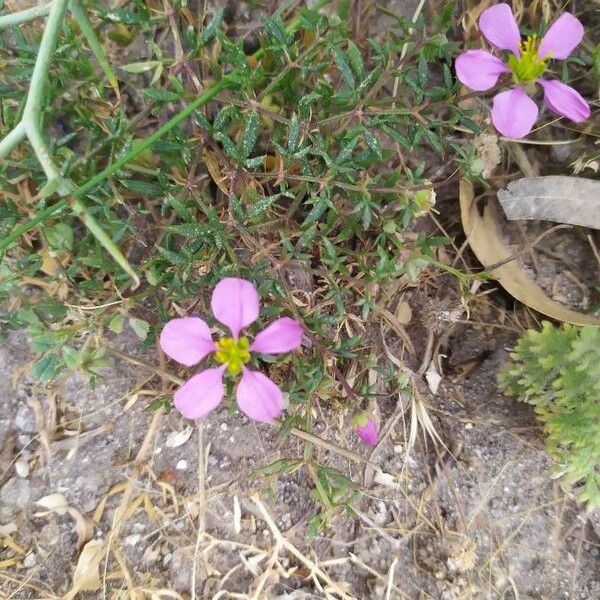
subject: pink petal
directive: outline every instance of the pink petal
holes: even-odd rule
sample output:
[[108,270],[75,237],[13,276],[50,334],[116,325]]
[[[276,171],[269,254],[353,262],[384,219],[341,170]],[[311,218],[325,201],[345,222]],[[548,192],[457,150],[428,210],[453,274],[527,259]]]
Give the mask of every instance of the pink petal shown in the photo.
[[250,347],[251,351],[269,354],[275,354],[288,352],[300,346],[303,329],[301,324],[297,321],[288,317],[283,317],[274,321],[258,334]]
[[237,338],[241,329],[252,323],[257,319],[259,312],[259,299],[257,291],[253,283],[244,279],[229,277],[220,281],[215,288],[212,295],[211,306],[213,313],[217,320],[229,327],[234,338]]
[[243,375],[236,391],[237,400],[240,410],[253,420],[264,422],[269,422],[281,414],[283,407],[283,395],[280,389],[275,383],[262,373],[257,371],[253,371],[243,368]]
[[185,417],[191,419],[201,419],[218,406],[224,395],[223,375],[225,368],[225,364],[222,367],[207,369],[192,377],[175,392],[174,397],[174,403],[177,410]]
[[571,120],[576,123],[582,122],[590,117],[590,107],[581,95],[573,88],[557,80],[538,80],[544,90],[544,102],[552,111]]
[[479,24],[480,29],[490,44],[498,49],[512,51],[516,56],[520,56],[520,46],[521,38],[518,26],[514,17],[510,6],[505,3],[501,3],[492,6],[481,13]]
[[188,367],[197,364],[207,355],[215,350],[209,327],[202,319],[196,317],[175,318],[166,323],[160,335],[160,348],[172,359]]
[[567,58],[582,40],[584,33],[584,28],[580,21],[570,13],[566,12],[561,15],[550,27],[543,38],[538,51],[538,56],[541,61],[549,57],[553,59],[563,59]]
[[502,135],[512,138],[521,138],[527,135],[531,130],[538,116],[538,109],[534,101],[529,98],[521,85],[513,89],[499,93],[493,98],[492,116],[492,120],[496,128]]
[[484,91],[493,87],[502,73],[511,71],[500,59],[485,51],[481,50],[468,50],[458,56],[455,63],[456,73],[459,80],[465,85],[471,89],[477,91]]
[[365,425],[356,427],[356,433],[364,443],[372,447],[376,446],[378,439],[378,435],[377,428],[373,420],[368,419]]

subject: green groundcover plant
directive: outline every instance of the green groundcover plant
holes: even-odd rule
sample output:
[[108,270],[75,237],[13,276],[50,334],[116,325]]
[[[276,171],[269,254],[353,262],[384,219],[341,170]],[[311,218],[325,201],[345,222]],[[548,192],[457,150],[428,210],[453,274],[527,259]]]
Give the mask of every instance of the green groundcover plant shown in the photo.
[[580,489],[580,498],[591,508],[600,506],[600,368],[600,330],[593,327],[580,328],[568,324],[558,328],[545,321],[541,331],[528,331],[519,341],[512,354],[513,361],[501,372],[500,381],[506,391],[533,405],[547,435],[548,450],[556,462],[556,470],[570,484],[576,484]]

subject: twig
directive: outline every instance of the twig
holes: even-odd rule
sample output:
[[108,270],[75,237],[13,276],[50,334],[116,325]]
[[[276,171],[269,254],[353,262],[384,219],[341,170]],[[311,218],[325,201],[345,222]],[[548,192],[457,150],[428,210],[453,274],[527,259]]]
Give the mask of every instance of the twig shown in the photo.
[[198,562],[200,545],[205,533],[206,496],[205,465],[203,434],[203,421],[197,421],[198,445],[198,501],[199,505],[198,524],[198,529],[196,539],[193,565],[191,583],[191,592],[192,600],[196,600],[196,583]]
[[262,516],[274,537],[276,544],[276,548],[283,548],[289,552],[294,556],[308,568],[310,569],[311,573],[319,577],[334,591],[344,600],[354,600],[354,597],[347,594],[343,591],[335,581],[315,563],[303,554],[289,541],[283,535],[271,517],[257,494],[252,494],[251,499],[257,507]]

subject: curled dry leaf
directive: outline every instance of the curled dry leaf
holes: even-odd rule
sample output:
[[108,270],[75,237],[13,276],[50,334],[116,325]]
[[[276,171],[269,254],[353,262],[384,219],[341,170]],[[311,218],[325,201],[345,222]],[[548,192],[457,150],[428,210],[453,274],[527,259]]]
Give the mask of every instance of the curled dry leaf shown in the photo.
[[100,566],[105,554],[105,545],[103,540],[90,540],[84,547],[80,555],[73,577],[72,587],[63,598],[63,600],[73,600],[79,592],[86,591],[95,591],[101,588],[100,570]]
[[545,294],[542,288],[527,276],[502,236],[499,223],[500,214],[495,202],[488,202],[480,213],[474,195],[472,185],[464,179],[460,181],[460,203],[462,224],[469,243],[473,251],[483,266],[514,298],[533,309],[554,319],[578,325],[591,325],[600,326],[600,318],[574,311],[553,300]]
[[544,176],[540,177],[526,177],[509,183],[506,190],[499,190],[498,198],[509,220],[544,220],[593,228],[600,229],[600,181],[577,177],[561,176]]
[[175,431],[168,434],[165,444],[169,448],[174,448],[180,446],[184,444],[190,439],[193,429],[189,426],[180,431]]

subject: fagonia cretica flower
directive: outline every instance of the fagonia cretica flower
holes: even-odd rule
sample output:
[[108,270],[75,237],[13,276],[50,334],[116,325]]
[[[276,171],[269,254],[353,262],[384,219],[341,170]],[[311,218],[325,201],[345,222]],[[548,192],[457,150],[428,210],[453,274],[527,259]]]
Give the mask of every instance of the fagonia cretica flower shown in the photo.
[[222,279],[214,288],[211,300],[211,308],[215,319],[228,328],[231,334],[214,341],[207,323],[199,317],[174,318],[165,324],[160,337],[160,347],[172,359],[188,367],[194,366],[211,354],[220,366],[208,368],[193,376],[174,393],[174,405],[181,414],[190,419],[201,419],[218,406],[225,394],[224,378],[226,371],[232,376],[242,375],[235,391],[239,409],[252,419],[263,422],[268,422],[280,415],[283,409],[283,394],[279,387],[263,373],[247,368],[252,352],[262,354],[279,354],[288,352],[300,346],[303,328],[299,322],[288,317],[278,318],[256,335],[253,341],[240,334],[243,329],[255,322],[259,315],[259,296],[253,283],[244,279],[231,277]]
[[566,59],[581,42],[585,30],[579,20],[570,13],[563,13],[550,27],[540,40],[535,34],[522,41],[518,26],[509,5],[501,2],[485,10],[480,16],[479,27],[486,39],[495,49],[509,52],[506,62],[484,50],[469,50],[456,57],[456,76],[467,87],[476,91],[485,91],[495,86],[502,74],[511,74],[514,85],[512,89],[500,92],[492,99],[492,120],[495,127],[502,135],[513,138],[522,138],[530,132],[538,116],[538,107],[528,94],[535,93],[535,83],[542,87],[546,106],[555,113],[577,123],[584,121],[590,116],[590,107],[576,90],[556,79],[543,78],[552,60]]

